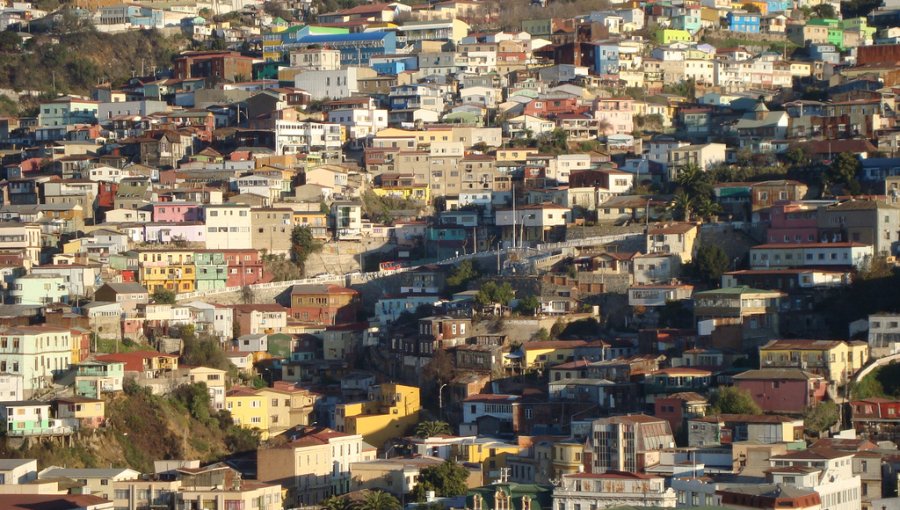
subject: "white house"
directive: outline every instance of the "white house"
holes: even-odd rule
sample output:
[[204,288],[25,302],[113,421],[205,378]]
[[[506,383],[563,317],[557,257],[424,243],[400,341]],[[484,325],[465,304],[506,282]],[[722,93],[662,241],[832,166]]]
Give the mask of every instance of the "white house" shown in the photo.
[[206,237],[206,249],[245,249],[252,248],[251,235],[251,223],[250,206],[242,204],[221,204],[215,205],[209,204],[204,206],[205,226],[207,230]]
[[622,472],[609,472],[607,473],[579,473],[563,475],[558,486],[553,490],[553,509],[561,510],[600,509],[618,507],[637,507],[676,508],[677,499],[675,489],[666,487],[665,478],[657,475]]
[[294,78],[295,87],[307,91],[313,100],[338,99],[350,97],[359,92],[359,79],[376,77],[377,73],[372,69],[360,67],[348,67],[344,69],[316,70],[307,70],[297,73]]

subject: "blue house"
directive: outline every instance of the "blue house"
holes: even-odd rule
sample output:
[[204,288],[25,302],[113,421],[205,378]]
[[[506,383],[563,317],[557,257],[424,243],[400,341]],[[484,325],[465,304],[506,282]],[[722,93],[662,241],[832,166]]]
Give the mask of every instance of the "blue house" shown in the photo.
[[726,18],[728,25],[730,31],[742,33],[760,33],[760,14],[741,11],[732,11],[727,13]]
[[406,65],[404,61],[390,61],[371,64],[371,68],[381,75],[396,75],[402,72],[406,71]]
[[597,74],[618,74],[619,70],[619,44],[612,42],[597,42],[594,53],[594,69]]
[[769,14],[782,12],[793,8],[793,2],[789,0],[767,0],[767,11]]
[[310,35],[299,38],[293,46],[300,48],[312,46],[326,46],[341,51],[341,65],[349,66],[368,65],[370,57],[378,55],[391,54],[396,53],[396,36],[395,32],[376,31],[359,33]]

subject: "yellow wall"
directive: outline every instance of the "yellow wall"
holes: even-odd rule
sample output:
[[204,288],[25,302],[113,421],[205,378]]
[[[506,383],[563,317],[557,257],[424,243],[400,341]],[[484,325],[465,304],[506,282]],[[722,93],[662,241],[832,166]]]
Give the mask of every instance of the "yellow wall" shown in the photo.
[[508,457],[519,455],[521,449],[516,445],[510,445],[498,442],[493,443],[472,444],[460,445],[460,452],[465,462],[481,464],[484,478],[484,483],[488,483],[492,479],[491,472],[496,472],[501,468],[506,467]]
[[430,204],[430,189],[426,186],[411,186],[409,187],[393,187],[389,189],[375,187],[371,190],[378,196],[383,196],[401,197],[405,199],[413,198]]
[[[851,346],[843,342],[830,349],[813,350],[809,349],[760,348],[760,359],[763,366],[771,354],[772,361],[789,360],[795,357],[801,362],[807,362],[808,369],[815,368],[811,365],[817,362],[820,358],[826,362],[827,369],[824,375],[830,382],[842,382],[848,374],[851,375],[858,371],[868,361],[868,349],[866,345],[855,345]],[[852,350],[852,362],[850,354]]]
[[406,435],[413,426],[418,423],[421,406],[418,388],[391,383],[379,385],[376,398],[370,401],[346,404],[337,406],[338,422],[343,418],[343,432],[354,434],[360,434],[366,442],[380,449],[388,440]]
[[267,398],[258,394],[251,395],[225,395],[226,408],[231,414],[236,424],[245,428],[252,428],[260,430],[260,438],[264,440],[268,439],[269,419],[269,407]]

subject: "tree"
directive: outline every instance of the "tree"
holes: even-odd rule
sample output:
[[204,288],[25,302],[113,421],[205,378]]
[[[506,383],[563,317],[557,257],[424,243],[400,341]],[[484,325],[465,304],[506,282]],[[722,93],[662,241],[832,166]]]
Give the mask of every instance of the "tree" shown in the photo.
[[827,168],[825,172],[825,178],[828,183],[843,185],[853,194],[858,194],[860,186],[856,178],[861,168],[861,164],[857,156],[848,152],[843,152],[838,154]]
[[448,435],[453,434],[449,424],[443,421],[423,421],[416,426],[415,433],[417,437],[426,438],[442,435]]
[[717,216],[721,211],[720,205],[712,200],[709,195],[702,195],[694,200],[694,209],[699,217],[708,221]]
[[425,502],[428,491],[434,491],[437,497],[453,497],[467,494],[468,487],[466,482],[469,474],[466,468],[452,461],[448,461],[439,465],[426,468],[420,472],[416,485],[412,492],[412,497],[418,502]]
[[327,498],[320,504],[323,510],[351,510],[352,505],[348,497],[342,496],[331,496]]
[[717,285],[723,273],[727,271],[730,263],[729,258],[725,251],[718,244],[704,244],[699,247],[695,256],[694,267],[697,276],[708,283]]
[[710,404],[714,414],[750,414],[755,415],[762,414],[762,410],[758,404],[753,400],[751,395],[748,391],[740,389],[736,387],[726,387],[718,390],[711,395]]
[[812,155],[808,145],[794,144],[789,147],[785,154],[785,158],[790,165],[795,168],[804,168],[811,164],[812,160]]
[[476,296],[476,301],[483,306],[490,306],[496,304],[503,306],[507,306],[510,301],[514,298],[514,291],[509,283],[505,282],[500,285],[492,281],[487,281],[481,288]]
[[834,8],[831,4],[827,3],[822,3],[812,7],[811,12],[815,17],[820,18],[836,18],[837,14]]
[[526,315],[535,316],[541,305],[540,300],[534,294],[529,294],[529,295],[519,300],[519,301],[516,307],[516,311],[521,314]]
[[457,292],[465,289],[469,282],[479,277],[480,275],[471,260],[464,260],[455,268],[449,277],[447,277],[446,282],[450,292]]
[[211,420],[210,409],[210,396],[206,384],[202,382],[193,384],[184,384],[177,387],[173,392],[172,397],[186,407],[192,417],[205,424],[209,424]]
[[19,47],[21,41],[18,35],[14,32],[8,30],[0,32],[0,52],[10,52],[17,51]]
[[151,295],[151,299],[158,304],[176,304],[176,295],[174,291],[169,290],[162,287],[157,287]]
[[303,267],[309,256],[313,253],[322,250],[322,245],[314,237],[309,227],[304,225],[297,225],[292,229],[291,236],[291,252],[293,260],[298,266]]
[[756,5],[751,3],[747,3],[742,5],[741,9],[749,13],[761,13],[761,12],[760,8]]
[[423,374],[427,380],[431,380],[436,384],[440,384],[449,383],[454,375],[455,368],[452,357],[443,349],[438,349],[433,354],[430,361],[423,367]]
[[830,401],[822,402],[815,406],[808,408],[804,415],[804,426],[806,430],[818,434],[830,429],[840,420],[840,409],[838,405]]
[[373,491],[366,495],[364,499],[360,502],[356,508],[358,510],[401,510],[401,504],[396,498],[387,492],[379,491]]
[[691,217],[691,213],[693,205],[693,202],[690,196],[683,190],[679,189],[675,194],[672,201],[672,207],[675,219],[689,221]]
[[862,380],[857,383],[853,383],[851,387],[851,394],[853,399],[863,399],[875,397],[885,397],[885,391],[883,386],[879,380],[879,375],[880,369],[875,369],[864,377]]
[[182,340],[182,353],[181,360],[185,365],[196,366],[200,366],[229,371],[233,366],[219,345],[218,341],[210,337],[204,337],[198,338],[193,333],[193,326],[182,327],[180,339]]

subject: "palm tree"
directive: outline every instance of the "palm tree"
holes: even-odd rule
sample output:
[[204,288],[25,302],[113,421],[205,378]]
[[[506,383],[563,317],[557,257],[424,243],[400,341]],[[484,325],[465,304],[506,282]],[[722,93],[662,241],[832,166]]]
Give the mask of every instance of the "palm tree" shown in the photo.
[[698,216],[706,220],[708,220],[721,212],[721,206],[705,195],[694,200],[694,208]]
[[363,501],[360,502],[358,506],[356,506],[356,510],[401,510],[401,505],[397,498],[386,492],[378,491],[373,491],[366,495]]
[[350,501],[347,497],[339,496],[331,496],[323,501],[322,500],[321,507],[325,510],[350,510],[352,506]]
[[676,178],[676,184],[690,193],[697,189],[704,182],[705,177],[701,169],[697,165],[689,164],[679,168],[678,175]]
[[416,437],[427,438],[442,435],[450,435],[452,432],[449,424],[443,421],[425,421],[418,424],[415,430]]
[[693,200],[684,190],[680,189],[675,194],[672,202],[673,216],[677,219],[687,221],[689,221],[691,217],[691,213],[693,206]]

